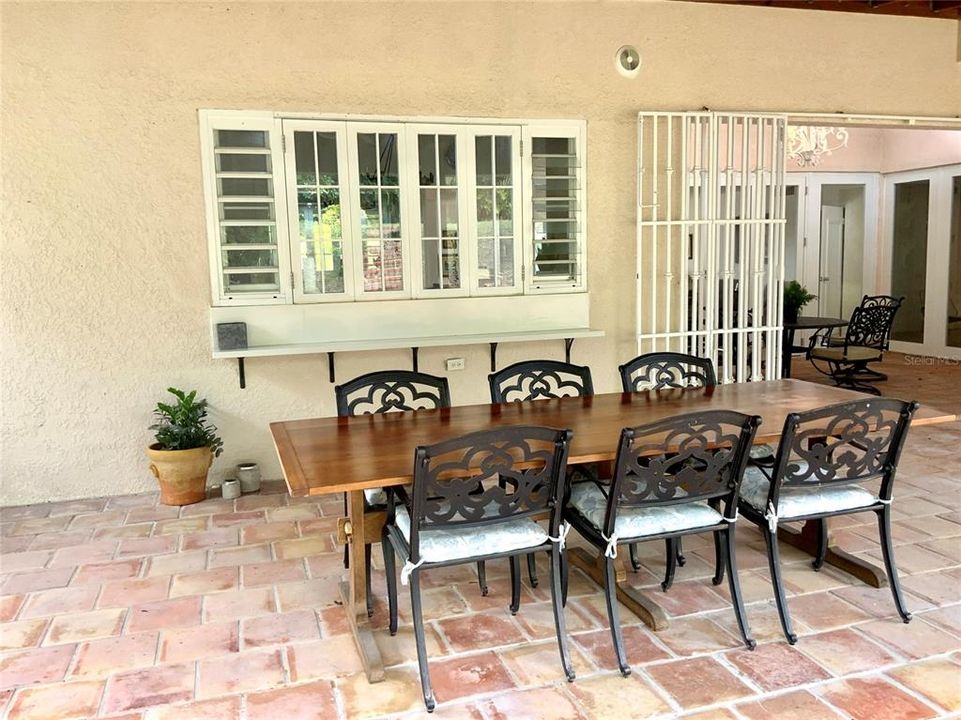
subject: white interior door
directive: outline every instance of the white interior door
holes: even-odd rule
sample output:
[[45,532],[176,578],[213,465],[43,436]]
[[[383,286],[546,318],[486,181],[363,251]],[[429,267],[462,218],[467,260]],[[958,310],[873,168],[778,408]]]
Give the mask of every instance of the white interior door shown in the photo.
[[961,165],[885,175],[885,262],[887,290],[892,295],[905,298],[896,318],[892,334],[892,349],[907,353],[961,359],[961,339],[958,335],[958,327],[961,323],[957,306],[961,305],[961,251],[958,240],[961,208]]
[[833,205],[821,205],[821,218],[818,289],[818,316],[840,317],[843,311],[842,304],[842,287],[844,279],[845,208]]

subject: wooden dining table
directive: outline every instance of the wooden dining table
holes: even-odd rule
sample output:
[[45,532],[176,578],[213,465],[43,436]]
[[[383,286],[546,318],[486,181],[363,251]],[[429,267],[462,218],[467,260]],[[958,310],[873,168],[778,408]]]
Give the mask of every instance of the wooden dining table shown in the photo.
[[[719,385],[715,387],[617,393],[501,404],[487,404],[349,417],[331,417],[275,422],[269,425],[290,494],[300,496],[347,493],[347,516],[340,521],[338,537],[349,546],[350,570],[340,589],[353,634],[370,683],[384,680],[384,663],[372,634],[366,608],[364,544],[380,542],[385,512],[364,512],[363,489],[411,483],[415,448],[474,431],[508,425],[539,425],[573,430],[569,459],[570,465],[614,460],[621,428],[649,423],[672,415],[709,409],[730,409],[763,418],[754,443],[777,443],[787,414],[868,396],[858,392],[796,380],[781,380]],[[655,601],[625,583],[626,573],[621,564],[617,570],[618,599],[655,630],[668,626],[667,616]],[[883,570],[830,545],[826,560],[878,588],[887,584]],[[603,584],[602,559],[578,547],[570,550],[570,562]],[[814,554],[818,538],[811,522],[801,532],[779,529],[781,539]],[[914,426],[955,421],[957,416],[922,406],[913,419]]]

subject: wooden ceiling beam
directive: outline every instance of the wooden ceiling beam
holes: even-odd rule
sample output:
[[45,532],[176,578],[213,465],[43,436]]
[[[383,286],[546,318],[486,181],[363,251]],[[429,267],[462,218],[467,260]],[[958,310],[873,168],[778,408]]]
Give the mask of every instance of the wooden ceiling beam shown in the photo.
[[878,15],[891,15],[961,20],[961,0],[759,0],[695,0],[685,0],[693,2],[786,8],[828,11],[868,13]]

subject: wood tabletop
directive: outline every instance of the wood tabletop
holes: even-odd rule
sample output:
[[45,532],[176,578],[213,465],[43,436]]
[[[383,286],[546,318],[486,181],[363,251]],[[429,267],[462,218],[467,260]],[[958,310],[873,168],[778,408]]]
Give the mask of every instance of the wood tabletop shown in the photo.
[[[328,494],[411,482],[415,447],[474,431],[501,425],[541,425],[574,430],[569,460],[571,464],[613,459],[621,429],[700,409],[728,409],[761,416],[763,420],[755,439],[755,443],[777,443],[786,414],[869,396],[849,390],[796,380],[787,379],[763,382],[723,384],[716,387],[621,393],[493,405],[489,404],[350,417],[336,417],[274,422],[270,427],[288,488],[293,496]],[[922,406],[914,417],[914,426],[950,422],[958,416]]]

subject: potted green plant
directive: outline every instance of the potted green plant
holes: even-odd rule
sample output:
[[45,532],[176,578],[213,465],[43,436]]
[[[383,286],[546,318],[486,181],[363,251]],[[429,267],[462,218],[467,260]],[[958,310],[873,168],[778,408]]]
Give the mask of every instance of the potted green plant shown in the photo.
[[147,454],[151,461],[150,468],[160,483],[161,503],[169,505],[185,505],[199,502],[205,498],[208,471],[214,458],[222,453],[222,440],[216,433],[217,428],[207,422],[207,400],[196,400],[197,391],[185,392],[171,387],[167,389],[176,399],[175,403],[158,402],[154,414],[157,421],[148,428],[155,433],[156,442],[147,447]]
[[787,322],[796,322],[798,318],[801,308],[812,300],[816,299],[815,295],[809,293],[807,289],[795,280],[785,283],[783,295],[783,306],[784,320]]

